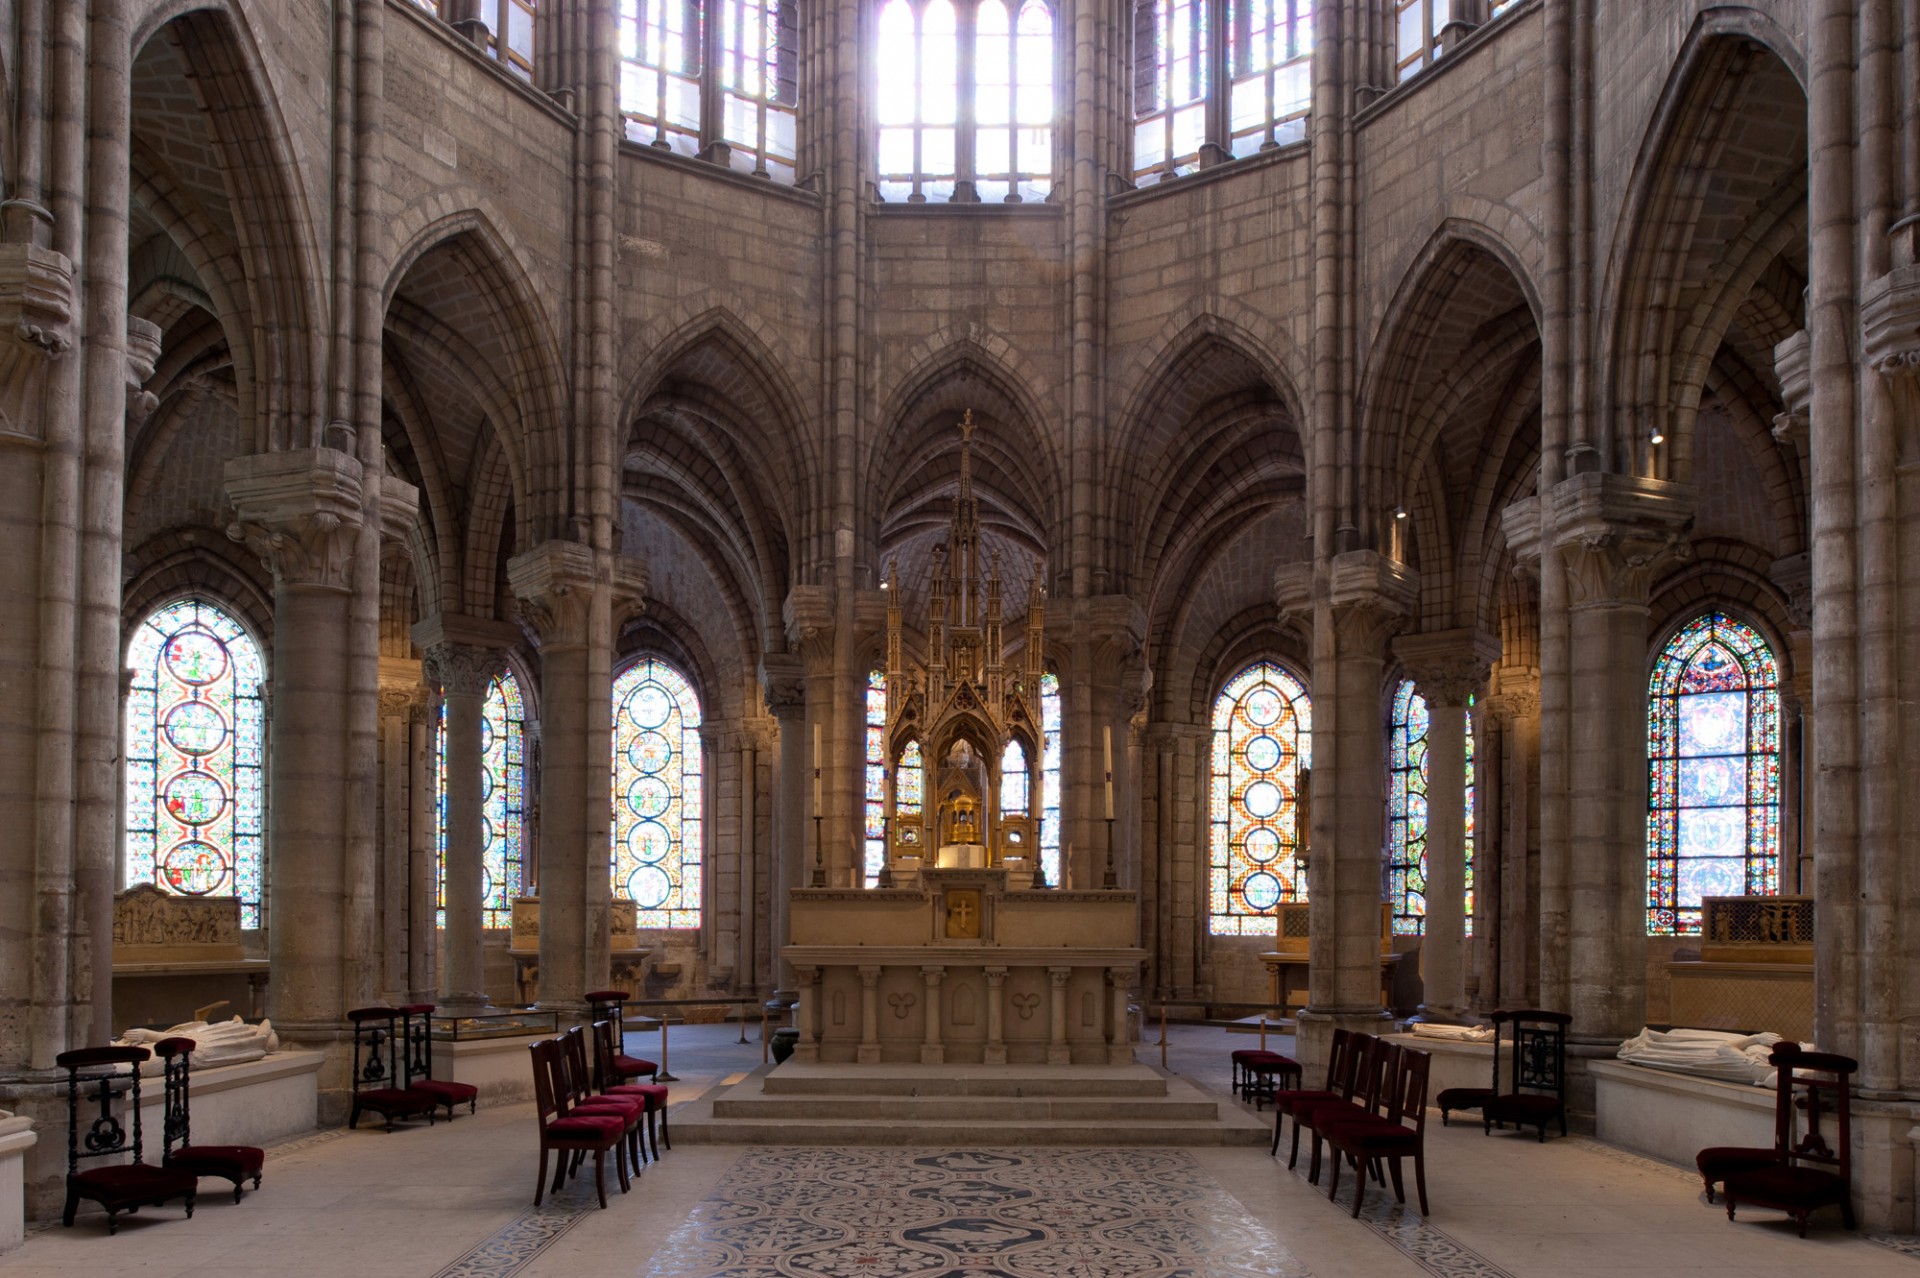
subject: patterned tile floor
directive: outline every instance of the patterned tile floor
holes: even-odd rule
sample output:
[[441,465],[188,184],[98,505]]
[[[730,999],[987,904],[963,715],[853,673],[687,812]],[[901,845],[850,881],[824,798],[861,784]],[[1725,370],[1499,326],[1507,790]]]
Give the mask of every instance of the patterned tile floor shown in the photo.
[[1115,1278],[1251,1278],[1256,1275],[1305,1278],[1307,1269],[1230,1198],[1185,1151],[1121,1149],[992,1149],[970,1150],[809,1148],[755,1149],[741,1155],[689,1221],[655,1255],[647,1278]]
[[[491,1105],[452,1124],[317,1134],[270,1149],[265,1186],[239,1204],[215,1194],[187,1221],[177,1209],[143,1211],[109,1238],[98,1216],[33,1232],[22,1247],[0,1258],[0,1278],[90,1278],[104,1272],[137,1271],[144,1278],[726,1278],[924,1275],[928,1278],[1208,1278],[1211,1274],[1379,1278],[1619,1278],[1620,1274],[1683,1273],[1689,1278],[1920,1278],[1920,1239],[1849,1232],[1819,1220],[1804,1241],[1775,1212],[1733,1224],[1705,1201],[1691,1171],[1577,1138],[1537,1142],[1428,1125],[1431,1220],[1373,1185],[1355,1222],[1346,1191],[1338,1203],[1262,1149],[1119,1150],[759,1149],[681,1144],[601,1212],[588,1180],[578,1180],[534,1210],[531,1106]],[[759,1065],[759,1048],[727,1026],[675,1029],[676,1102]],[[1173,1027],[1168,1067],[1225,1098],[1227,1051],[1249,1041],[1213,1028]],[[631,1046],[648,1057],[658,1041],[635,1035]],[[1145,1045],[1140,1059],[1158,1063],[1157,1047]]]

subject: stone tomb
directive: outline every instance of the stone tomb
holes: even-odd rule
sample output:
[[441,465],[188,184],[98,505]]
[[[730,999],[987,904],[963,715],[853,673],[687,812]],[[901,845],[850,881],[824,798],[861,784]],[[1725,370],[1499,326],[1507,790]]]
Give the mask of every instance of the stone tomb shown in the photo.
[[116,895],[114,908],[113,997],[116,1025],[169,1025],[194,1019],[195,1009],[226,1004],[231,1012],[258,1019],[261,1014],[261,997],[271,969],[268,959],[247,957],[237,898],[182,896],[164,892],[152,883],[141,883]]
[[1133,892],[1031,890],[1010,886],[1007,870],[923,868],[914,887],[864,890],[798,889],[791,893],[791,943],[782,951],[800,987],[796,1060],[855,1063],[1122,1064],[1133,1061],[1128,1030],[1128,993],[1145,953],[1136,944],[1139,902]]

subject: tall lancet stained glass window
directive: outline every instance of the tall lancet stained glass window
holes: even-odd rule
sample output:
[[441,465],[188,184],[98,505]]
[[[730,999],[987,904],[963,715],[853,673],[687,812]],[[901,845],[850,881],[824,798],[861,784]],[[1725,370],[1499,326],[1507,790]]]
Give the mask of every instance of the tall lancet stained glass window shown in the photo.
[[1273,935],[1279,905],[1307,898],[1305,875],[1299,862],[1300,769],[1311,766],[1311,714],[1309,692],[1294,675],[1272,662],[1260,662],[1243,671],[1227,684],[1214,705],[1210,803],[1210,929],[1218,935]]
[[1428,706],[1411,679],[1400,681],[1393,702],[1388,755],[1388,815],[1387,898],[1391,906],[1394,934],[1421,935],[1424,925],[1427,874]]
[[1682,627],[1659,652],[1649,684],[1648,934],[1657,935],[1699,934],[1704,896],[1771,895],[1779,892],[1780,718],[1777,659],[1756,628],[1723,612],[1711,612]]
[[[482,710],[481,731],[482,769],[482,893],[483,927],[509,928],[513,900],[524,893],[525,714],[517,680],[509,670],[493,678]],[[444,928],[449,787],[446,754],[446,714],[442,705],[435,736],[437,791],[436,817],[437,925]]]
[[864,731],[864,813],[863,873],[866,886],[876,886],[886,855],[886,831],[887,766],[885,734],[888,711],[886,674],[878,668],[869,672],[865,698]]
[[694,928],[700,924],[702,899],[703,821],[702,713],[697,693],[679,672],[661,660],[647,657],[627,669],[614,683],[612,893],[635,902],[641,928]]
[[1040,850],[1046,882],[1056,887],[1060,886],[1062,869],[1060,841],[1062,729],[1061,691],[1057,675],[1050,671],[1043,674],[1041,681],[1042,754],[1041,767]]
[[243,929],[263,927],[264,822],[263,783],[265,718],[261,690],[265,670],[258,646],[234,618],[208,601],[187,598],[154,610],[133,631],[126,660],[133,673],[125,718],[125,883],[150,882],[173,894],[238,897]]

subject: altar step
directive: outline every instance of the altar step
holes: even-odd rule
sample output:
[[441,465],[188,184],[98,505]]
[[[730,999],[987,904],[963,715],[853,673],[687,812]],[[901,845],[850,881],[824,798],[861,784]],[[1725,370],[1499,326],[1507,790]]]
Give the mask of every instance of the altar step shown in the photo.
[[790,1063],[757,1071],[732,1087],[718,1089],[673,1110],[672,1129],[675,1142],[787,1145],[1104,1146],[1181,1146],[1262,1145],[1271,1139],[1270,1117],[1259,1117],[1180,1078],[1143,1066],[1009,1066],[830,1065]]

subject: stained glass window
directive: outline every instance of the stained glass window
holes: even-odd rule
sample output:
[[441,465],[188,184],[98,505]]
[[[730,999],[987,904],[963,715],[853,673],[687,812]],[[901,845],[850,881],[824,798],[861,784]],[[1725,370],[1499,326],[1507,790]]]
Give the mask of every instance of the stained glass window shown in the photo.
[[1703,896],[1771,895],[1779,892],[1780,719],[1777,660],[1765,639],[1750,625],[1721,612],[1710,612],[1680,629],[1659,652],[1649,684],[1648,934],[1687,935],[1700,933]]
[[481,0],[479,11],[487,27],[484,49],[522,80],[531,80],[536,18],[536,0]]
[[1041,769],[1040,848],[1046,881],[1056,887],[1062,883],[1060,840],[1062,730],[1061,694],[1057,675],[1050,671],[1043,674],[1041,681],[1041,711],[1043,739]]
[[916,817],[922,815],[924,795],[924,771],[921,747],[919,741],[910,741],[902,754],[897,779],[896,810],[899,815]]
[[979,200],[1014,203],[1045,198],[1051,189],[1055,116],[1053,11],[1045,0],[1027,0],[1015,9],[998,0],[887,0],[880,12],[876,64],[876,183],[881,200],[909,202]]
[[725,143],[726,162],[734,170],[791,185],[795,178],[797,75],[793,4],[785,0],[619,0],[620,104],[628,140],[685,155],[715,157],[714,143]]
[[1009,741],[1002,754],[1000,788],[1000,811],[1002,816],[1024,816],[1028,814],[1030,781],[1026,751],[1018,741]]
[[1469,695],[1464,746],[1464,837],[1463,841],[1464,869],[1464,935],[1470,937],[1474,934],[1475,888],[1476,811],[1475,796],[1475,696]]
[[700,924],[702,895],[703,817],[702,716],[698,695],[677,669],[650,657],[630,666],[613,684],[613,893],[635,901],[640,928],[694,928]]
[[1307,885],[1299,862],[1298,793],[1300,769],[1311,766],[1311,714],[1309,693],[1299,680],[1277,664],[1260,661],[1230,680],[1215,702],[1210,775],[1210,930],[1221,935],[1273,935],[1279,904],[1307,899]]
[[[482,769],[482,889],[483,927],[509,928],[512,900],[524,892],[523,868],[525,792],[525,715],[517,681],[510,670],[494,677],[482,710],[481,729]],[[445,710],[442,704],[435,739],[437,767],[437,924],[444,928],[448,809]]]
[[1427,704],[1411,680],[1401,680],[1394,696],[1388,754],[1389,789],[1388,812],[1387,899],[1391,905],[1393,933],[1404,935],[1421,935],[1424,925],[1427,864],[1426,860],[1429,714]]
[[885,830],[887,787],[887,764],[885,734],[888,712],[886,674],[875,668],[869,675],[865,697],[864,760],[864,873],[866,886],[875,886],[886,857]]
[[189,598],[158,608],[133,630],[126,662],[134,674],[127,702],[125,733],[125,883],[149,882],[180,895],[238,897],[243,929],[263,927],[264,821],[264,669],[259,647],[235,619],[209,601]]
[[[1134,180],[1143,186],[1197,170],[1207,143],[1237,158],[1303,139],[1311,97],[1312,0],[1136,0],[1134,15]],[[1223,112],[1214,108],[1218,93],[1227,95]]]

